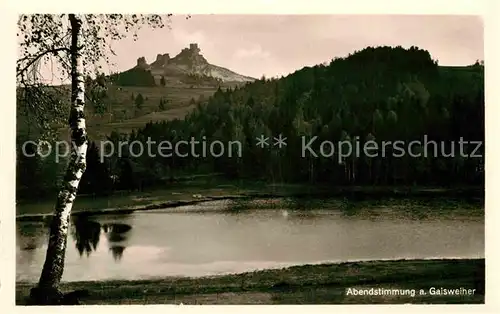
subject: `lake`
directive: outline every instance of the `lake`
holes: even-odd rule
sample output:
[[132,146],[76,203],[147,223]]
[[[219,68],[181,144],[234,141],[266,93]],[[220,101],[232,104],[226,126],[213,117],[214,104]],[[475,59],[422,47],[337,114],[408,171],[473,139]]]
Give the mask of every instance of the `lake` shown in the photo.
[[[303,210],[286,209],[248,209],[236,211],[227,211],[228,203],[221,201],[170,209],[138,212],[120,215],[100,215],[77,217],[73,220],[69,237],[63,281],[76,281],[118,279],[146,279],[169,276],[187,276],[192,277],[242,272],[268,268],[275,268],[308,263],[334,262],[364,260],[430,258],[484,258],[484,217],[470,218],[452,215],[411,218],[390,214],[400,209],[388,207],[376,215],[349,214],[336,208]],[[47,225],[41,222],[17,221],[16,281],[38,281],[46,252],[48,231]]]

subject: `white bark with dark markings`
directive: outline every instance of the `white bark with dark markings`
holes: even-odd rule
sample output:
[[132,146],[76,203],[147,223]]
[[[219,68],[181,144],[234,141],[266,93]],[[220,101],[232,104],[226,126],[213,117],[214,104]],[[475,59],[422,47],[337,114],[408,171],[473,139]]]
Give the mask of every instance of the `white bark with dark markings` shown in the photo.
[[61,295],[59,291],[59,284],[63,275],[65,254],[71,211],[76,195],[79,184],[86,167],[87,136],[84,113],[84,86],[82,48],[82,17],[71,13],[69,17],[72,35],[70,52],[71,56],[71,75],[72,87],[70,115],[68,120],[71,134],[71,155],[61,190],[58,195],[54,213],[50,227],[49,241],[45,261],[36,292],[31,291],[38,303],[43,303],[47,304],[60,302]]

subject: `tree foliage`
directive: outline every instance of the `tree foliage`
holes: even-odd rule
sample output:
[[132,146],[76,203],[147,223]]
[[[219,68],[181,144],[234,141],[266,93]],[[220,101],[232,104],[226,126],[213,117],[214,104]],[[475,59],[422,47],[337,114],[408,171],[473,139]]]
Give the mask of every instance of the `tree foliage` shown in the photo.
[[[131,29],[137,29],[142,25],[147,24],[153,27],[164,27],[163,18],[158,15],[143,16],[139,15],[124,16],[119,14],[96,15],[60,14],[62,15],[36,14],[34,15],[20,15],[18,22],[18,40],[20,56],[16,64],[18,93],[25,97],[18,97],[21,108],[25,108],[25,114],[35,112],[33,120],[26,123],[33,123],[39,130],[40,134],[22,134],[26,136],[43,137],[51,127],[46,125],[46,111],[62,112],[62,100],[68,91],[64,88],[51,88],[59,93],[59,97],[46,97],[50,94],[47,82],[40,77],[41,65],[55,62],[58,70],[51,69],[50,73],[58,75],[61,80],[71,82],[68,112],[68,125],[71,136],[71,145],[67,148],[70,152],[67,167],[58,193],[50,226],[50,232],[46,256],[38,285],[31,290],[30,295],[32,301],[36,304],[52,305],[65,304],[65,297],[58,288],[63,274],[66,244],[72,206],[75,199],[81,179],[87,167],[86,152],[95,153],[95,146],[87,146],[88,142],[84,110],[86,96],[85,85],[92,85],[92,79],[87,79],[92,73],[97,87],[92,89],[91,100],[99,102],[106,97],[105,85],[105,77],[100,73],[101,61],[110,62],[108,51],[114,53],[109,45],[111,41],[121,39]],[[24,158],[32,158],[37,155],[26,155],[26,143],[22,143],[22,158],[17,160],[19,165],[25,163],[35,171],[39,169],[36,162],[29,162]],[[95,170],[91,173],[103,174],[101,170]],[[19,179],[24,182],[24,176]]]
[[142,94],[140,92],[136,97],[134,101],[135,105],[136,105],[137,109],[141,109],[143,104],[144,104],[145,100]]
[[[150,123],[130,134],[113,133],[111,137],[130,141],[143,141],[145,148],[147,138],[157,142],[207,138],[207,143],[217,140],[224,142],[239,140],[243,145],[243,158],[223,156],[217,158],[175,157],[110,157],[108,162],[118,166],[109,172],[120,177],[113,189],[138,189],[164,182],[179,172],[215,171],[224,173],[231,178],[262,179],[272,181],[322,183],[337,185],[369,185],[373,184],[394,185],[423,185],[484,184],[483,158],[462,158],[458,150],[458,141],[484,141],[484,72],[479,68],[466,67],[458,68],[438,67],[427,52],[414,48],[371,47],[344,58],[333,60],[330,64],[304,68],[282,79],[259,80],[238,88],[216,91],[212,97],[196,104],[195,109],[185,119]],[[301,157],[301,138],[311,139],[314,135],[318,138],[311,147],[318,153],[321,142],[326,140],[336,143],[347,141],[354,147],[358,141],[361,148],[367,141],[375,141],[379,148],[377,157],[370,157],[361,152],[361,156],[353,155],[339,159],[338,151],[329,158],[309,156]],[[413,157],[407,154],[395,158],[390,145],[382,157],[380,148],[383,141],[403,141],[407,144],[415,140],[423,141],[426,135],[428,141],[437,141],[437,156]],[[281,134],[288,139],[286,148],[279,150],[274,147],[263,149],[255,146],[256,140],[261,134],[272,138]],[[440,142],[448,143],[444,150],[449,151],[452,140],[456,143],[455,157],[442,157]],[[465,153],[471,154],[476,145],[467,145]],[[424,147],[415,147],[414,152],[423,151]],[[484,145],[476,154],[484,154]],[[432,143],[429,150],[432,154]]]
[[[111,137],[131,141],[137,140],[145,142],[148,137],[157,142],[187,140],[192,136],[201,141],[204,135],[208,142],[220,139],[224,144],[231,140],[240,140],[243,145],[243,155],[241,159],[224,156],[219,158],[171,157],[110,157],[106,162],[108,174],[119,177],[114,184],[108,185],[109,189],[134,189],[143,188],[167,181],[178,172],[218,171],[233,177],[289,182],[329,183],[333,185],[410,184],[433,185],[466,184],[484,184],[483,158],[461,158],[457,153],[455,158],[442,157],[414,158],[407,154],[402,157],[369,157],[365,156],[344,158],[339,165],[337,153],[330,158],[301,157],[301,137],[319,137],[311,147],[318,153],[321,141],[327,140],[335,143],[346,140],[355,143],[357,139],[362,148],[366,141],[376,141],[380,148],[382,141],[422,141],[425,134],[429,141],[458,142],[462,138],[468,141],[484,141],[484,73],[482,68],[476,66],[456,68],[450,67],[439,67],[426,51],[415,48],[368,47],[345,58],[338,58],[329,63],[301,69],[284,78],[259,80],[240,87],[225,90],[220,88],[211,97],[196,102],[195,108],[185,119],[151,123],[129,134],[112,133]],[[255,138],[262,134],[271,138],[280,134],[287,138],[288,146],[280,150],[273,147],[262,149],[255,146]],[[469,155],[475,147],[469,145]],[[87,185],[88,191],[92,191],[92,185]],[[393,154],[388,148],[386,155]],[[101,188],[95,185],[95,192]]]

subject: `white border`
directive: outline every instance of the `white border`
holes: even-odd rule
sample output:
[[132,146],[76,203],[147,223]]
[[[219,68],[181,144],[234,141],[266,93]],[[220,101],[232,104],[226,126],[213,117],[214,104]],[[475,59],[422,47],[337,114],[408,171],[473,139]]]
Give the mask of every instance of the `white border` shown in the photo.
[[[202,0],[162,1],[158,0],[140,1],[116,1],[88,0],[80,2],[74,2],[66,0],[18,1],[8,3],[2,2],[1,32],[6,41],[0,51],[2,67],[0,86],[3,103],[0,118],[0,205],[0,297],[1,313],[25,312],[42,313],[60,313],[67,310],[77,313],[88,312],[111,313],[115,312],[120,314],[141,312],[158,313],[172,312],[183,313],[200,311],[218,313],[233,312],[252,313],[256,310],[280,311],[284,313],[320,312],[324,313],[353,311],[395,313],[403,312],[408,313],[435,311],[439,313],[448,310],[458,313],[469,311],[485,313],[500,312],[500,308],[497,296],[500,292],[498,265],[498,253],[494,251],[495,245],[495,223],[499,218],[500,203],[493,193],[499,185],[496,174],[499,142],[495,138],[499,133],[495,112],[500,104],[500,79],[499,63],[500,51],[498,43],[500,36],[500,1],[496,0],[365,0],[352,1],[316,0],[220,0],[214,1]],[[486,305],[471,306],[467,305],[446,306],[442,305],[423,306],[381,305],[356,306],[352,305],[304,306],[228,306],[171,306],[159,305],[137,306],[101,306],[61,307],[15,307],[15,183],[15,93],[14,66],[16,58],[16,18],[18,13],[65,12],[69,11],[111,13],[126,12],[192,14],[206,13],[231,14],[431,14],[482,15],[485,27],[486,105],[486,251],[487,274],[486,291]]]

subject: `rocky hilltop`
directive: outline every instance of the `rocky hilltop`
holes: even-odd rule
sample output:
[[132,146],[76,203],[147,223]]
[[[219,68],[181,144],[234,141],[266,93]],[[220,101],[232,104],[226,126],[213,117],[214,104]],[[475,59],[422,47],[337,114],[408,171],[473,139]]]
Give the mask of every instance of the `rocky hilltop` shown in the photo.
[[137,64],[134,68],[150,71],[157,82],[161,80],[161,77],[169,78],[170,77],[180,77],[188,75],[193,75],[218,79],[224,82],[245,82],[254,81],[255,79],[247,76],[241,75],[230,70],[222,67],[210,64],[199,51],[201,51],[196,43],[192,43],[189,48],[184,48],[179,54],[172,58],[171,58],[169,53],[162,54],[158,54],[155,61],[149,65],[144,57],[137,58]]

